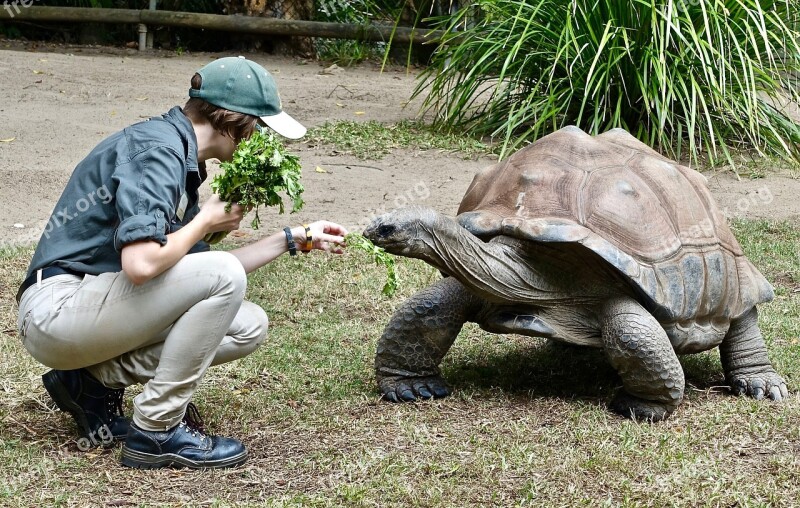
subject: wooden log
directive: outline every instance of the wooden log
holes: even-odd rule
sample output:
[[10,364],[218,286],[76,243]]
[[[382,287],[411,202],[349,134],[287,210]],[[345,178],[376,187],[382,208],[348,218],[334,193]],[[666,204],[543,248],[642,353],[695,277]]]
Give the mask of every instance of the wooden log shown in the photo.
[[437,41],[441,35],[439,31],[414,29],[407,27],[395,27],[384,25],[360,25],[313,21],[293,20],[237,15],[223,15],[169,11],[152,11],[148,10],[54,7],[31,6],[26,8],[22,7],[19,12],[0,9],[0,20],[13,20],[63,22],[86,22],[132,24],[141,23],[158,26],[172,26],[268,35],[303,36],[328,38],[351,39],[366,41],[390,41],[401,43],[421,43]]
[[108,9],[30,6],[20,8],[19,13],[12,9],[9,13],[7,9],[0,10],[0,19],[34,21],[65,22],[90,22],[107,23],[136,24],[140,22],[140,11],[132,9]]

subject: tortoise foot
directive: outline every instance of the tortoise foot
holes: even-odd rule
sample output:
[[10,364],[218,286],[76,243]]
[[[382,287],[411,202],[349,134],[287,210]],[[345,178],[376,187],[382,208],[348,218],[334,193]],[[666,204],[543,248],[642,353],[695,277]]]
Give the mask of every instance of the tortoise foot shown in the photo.
[[732,392],[736,395],[746,395],[758,400],[766,398],[776,401],[781,401],[788,398],[788,391],[785,380],[773,370],[770,369],[760,373],[734,374],[729,377],[729,382]]
[[656,422],[665,420],[675,409],[677,406],[660,403],[656,401],[639,398],[620,390],[610,403],[610,409],[623,416],[636,420]]
[[448,396],[451,392],[445,381],[439,376],[415,377],[390,376],[383,378],[380,382],[380,389],[383,399],[392,402],[412,402],[419,399],[442,398]]

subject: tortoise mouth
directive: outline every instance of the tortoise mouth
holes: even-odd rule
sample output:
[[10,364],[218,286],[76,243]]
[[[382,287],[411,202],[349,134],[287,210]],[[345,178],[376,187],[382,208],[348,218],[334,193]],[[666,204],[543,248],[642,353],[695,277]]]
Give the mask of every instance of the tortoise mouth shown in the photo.
[[392,238],[393,234],[398,230],[395,226],[381,223],[373,223],[364,230],[363,235],[377,246],[384,247],[401,243],[397,240]]
[[397,254],[405,251],[408,247],[407,242],[394,240],[383,238],[372,238],[368,237],[373,243],[373,244],[393,254]]

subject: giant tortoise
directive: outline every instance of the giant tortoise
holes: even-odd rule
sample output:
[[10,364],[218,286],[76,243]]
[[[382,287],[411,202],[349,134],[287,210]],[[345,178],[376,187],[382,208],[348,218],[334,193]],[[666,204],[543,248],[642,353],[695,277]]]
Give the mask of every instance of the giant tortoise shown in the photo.
[[662,420],[675,410],[683,398],[685,380],[677,354],[702,352],[718,346],[726,379],[734,393],[781,401],[788,396],[785,381],[772,369],[757,322],[756,306],[773,298],[772,286],[745,256],[708,189],[702,175],[662,156],[619,128],[592,137],[575,127],[567,127],[540,139],[505,160],[478,173],[463,198],[455,221],[424,206],[406,206],[374,219],[363,234],[392,254],[422,259],[446,275],[402,304],[388,323],[378,345],[374,368],[383,397],[394,402],[446,396],[450,390],[440,375],[439,364],[466,321],[475,322],[489,332],[525,335],[602,348],[624,384],[609,406],[618,413],[638,419]]

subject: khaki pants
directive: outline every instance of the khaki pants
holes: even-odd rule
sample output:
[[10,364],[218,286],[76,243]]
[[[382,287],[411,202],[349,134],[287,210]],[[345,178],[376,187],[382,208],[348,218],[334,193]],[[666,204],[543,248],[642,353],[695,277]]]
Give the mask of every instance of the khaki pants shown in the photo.
[[18,325],[24,346],[36,360],[49,367],[62,370],[85,368],[108,388],[120,388],[141,382],[145,389],[135,398],[133,420],[137,426],[150,431],[164,431],[179,423],[192,396],[208,367],[243,357],[255,350],[266,335],[268,322],[266,314],[259,306],[243,300],[246,284],[246,275],[239,261],[228,252],[207,252],[187,255],[167,271],[142,285],[134,286],[123,272],[80,277],[69,275],[54,276],[28,288],[20,300]]

